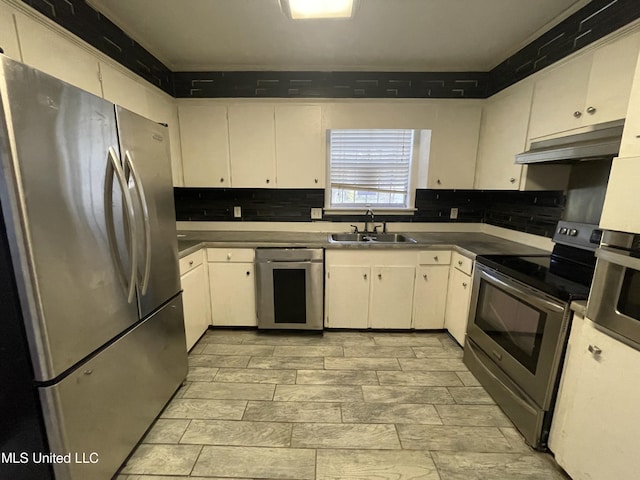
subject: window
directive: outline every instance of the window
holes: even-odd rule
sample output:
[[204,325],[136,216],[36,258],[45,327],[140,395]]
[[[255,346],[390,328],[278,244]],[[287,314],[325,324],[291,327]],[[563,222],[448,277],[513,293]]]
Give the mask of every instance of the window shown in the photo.
[[371,207],[397,209],[413,208],[412,175],[412,165],[414,146],[414,129],[342,129],[329,131],[329,180],[327,190],[327,208],[352,208]]

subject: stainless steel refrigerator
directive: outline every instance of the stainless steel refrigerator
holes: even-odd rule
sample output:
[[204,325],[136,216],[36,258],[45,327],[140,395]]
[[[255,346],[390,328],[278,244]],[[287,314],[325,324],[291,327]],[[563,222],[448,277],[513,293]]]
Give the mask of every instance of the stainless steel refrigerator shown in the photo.
[[[186,376],[187,366],[167,128],[36,70],[0,55],[0,163],[0,193],[6,245],[3,254],[12,273],[5,281],[15,288],[16,295],[3,299],[3,308],[12,302],[15,311],[0,321],[12,325],[13,337],[0,343],[0,362],[24,355],[25,374],[12,373],[8,385],[3,383],[0,410],[3,421],[0,445],[3,455],[0,472],[11,472],[11,478],[34,478],[29,469],[37,469],[34,461],[22,463],[7,453],[35,450],[71,456],[49,466],[56,479],[107,479],[112,477]],[[18,411],[33,400],[34,408],[24,419]],[[12,398],[12,390],[23,395]]]

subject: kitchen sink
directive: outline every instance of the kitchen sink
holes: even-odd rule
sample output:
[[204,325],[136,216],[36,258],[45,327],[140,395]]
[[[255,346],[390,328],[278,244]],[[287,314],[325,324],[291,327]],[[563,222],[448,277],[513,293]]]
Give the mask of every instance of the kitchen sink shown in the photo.
[[408,244],[418,243],[414,239],[403,234],[395,233],[338,233],[329,235],[329,243],[351,243],[355,244],[360,243],[383,243],[387,244],[410,243]]

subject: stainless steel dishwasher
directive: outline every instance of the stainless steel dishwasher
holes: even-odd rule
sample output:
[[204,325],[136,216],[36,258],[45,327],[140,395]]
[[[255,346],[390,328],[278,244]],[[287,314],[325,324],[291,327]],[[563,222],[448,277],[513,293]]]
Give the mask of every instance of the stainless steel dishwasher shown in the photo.
[[259,329],[282,329],[323,330],[324,255],[322,249],[295,248],[257,248],[255,257],[257,290],[257,312]]

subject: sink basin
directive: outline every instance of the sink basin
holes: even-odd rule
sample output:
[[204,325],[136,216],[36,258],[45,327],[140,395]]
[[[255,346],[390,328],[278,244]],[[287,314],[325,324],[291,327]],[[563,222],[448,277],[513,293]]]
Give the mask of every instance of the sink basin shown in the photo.
[[329,242],[334,243],[385,243],[389,244],[408,243],[417,243],[414,239],[403,234],[393,233],[341,233],[337,234],[329,234]]

